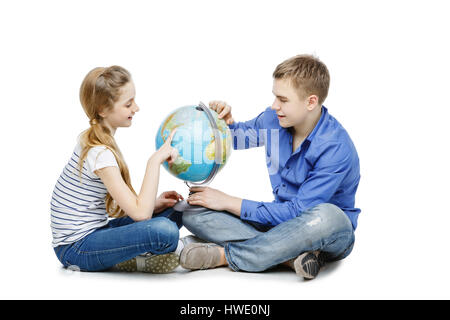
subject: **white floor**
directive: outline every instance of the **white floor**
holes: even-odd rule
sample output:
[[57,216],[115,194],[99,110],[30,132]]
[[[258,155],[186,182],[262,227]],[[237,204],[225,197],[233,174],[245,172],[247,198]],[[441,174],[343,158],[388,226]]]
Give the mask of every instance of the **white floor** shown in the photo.
[[[445,40],[449,28],[448,1],[272,1],[130,1],[123,5],[110,1],[0,1],[0,30],[8,30],[2,33],[1,70],[0,84],[3,115],[0,130],[2,153],[0,160],[0,298],[46,299],[50,298],[147,299],[379,299],[450,298],[450,258],[448,254],[450,212],[448,203],[450,174],[448,82],[450,47]],[[233,106],[233,116],[237,122],[252,119],[272,103],[272,73],[277,64],[291,56],[303,53],[315,54],[329,66],[332,80],[326,105],[352,137],[361,160],[361,178],[355,205],[363,210],[359,217],[354,250],[348,258],[327,268],[313,281],[302,281],[291,270],[277,269],[259,274],[234,272],[225,268],[194,272],[178,271],[168,275],[72,272],[61,268],[51,248],[49,203],[54,185],[73,149],[77,135],[89,125],[79,103],[79,87],[83,77],[92,67],[119,64],[130,70],[135,81],[140,111],[134,119],[132,128],[121,129],[115,136],[128,165],[135,190],[140,190],[147,161],[154,151],[154,137],[161,122],[170,110],[200,101],[225,100]],[[244,151],[235,151],[211,186],[231,195],[259,201],[273,201],[264,147]],[[161,168],[159,191],[174,190],[187,195],[186,185]],[[92,32],[105,29],[104,17],[118,17],[112,24],[114,32]]]
[[[221,268],[203,271],[188,271],[178,267],[174,273],[161,275],[138,273],[125,273],[116,271],[92,273],[72,271],[62,268],[51,251],[44,255],[37,251],[23,251],[23,260],[11,261],[6,260],[2,267],[0,298],[5,299],[178,299],[357,299],[416,299],[449,298],[448,290],[449,278],[434,258],[423,255],[424,263],[410,264],[400,256],[396,256],[395,251],[374,252],[373,248],[364,248],[364,238],[355,247],[353,252],[347,259],[327,265],[315,280],[305,281],[297,277],[293,271],[283,266],[261,273],[234,272],[227,268]],[[185,236],[189,232],[183,228],[181,234]]]

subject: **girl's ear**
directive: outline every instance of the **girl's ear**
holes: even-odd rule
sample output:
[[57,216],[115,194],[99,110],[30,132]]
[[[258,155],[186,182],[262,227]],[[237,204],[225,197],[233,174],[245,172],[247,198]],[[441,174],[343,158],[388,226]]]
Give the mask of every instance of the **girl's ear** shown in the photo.
[[107,115],[107,111],[106,113],[105,108],[101,109],[98,113],[98,114],[101,118],[105,118]]

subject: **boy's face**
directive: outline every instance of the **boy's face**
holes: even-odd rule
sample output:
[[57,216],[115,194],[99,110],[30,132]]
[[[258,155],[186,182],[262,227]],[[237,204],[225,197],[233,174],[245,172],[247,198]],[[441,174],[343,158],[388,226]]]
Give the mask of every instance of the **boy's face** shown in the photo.
[[273,84],[273,89],[272,91],[275,96],[275,99],[271,107],[277,114],[280,126],[284,128],[295,127],[303,124],[311,108],[311,97],[318,98],[315,96],[311,96],[303,98],[299,96],[307,96],[304,94],[299,94],[299,89],[295,89],[290,83],[289,79],[274,79]]

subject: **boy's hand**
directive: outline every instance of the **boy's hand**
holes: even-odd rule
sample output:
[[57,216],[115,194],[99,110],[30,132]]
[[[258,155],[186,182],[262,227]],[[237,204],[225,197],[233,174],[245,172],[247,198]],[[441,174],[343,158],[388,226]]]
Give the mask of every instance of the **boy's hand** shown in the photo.
[[240,211],[242,199],[230,196],[218,190],[208,187],[191,187],[189,191],[195,192],[188,197],[187,202],[191,205],[197,205],[201,206],[217,211],[227,211],[236,215],[240,217]]
[[227,201],[229,196],[221,191],[208,187],[191,187],[190,191],[194,193],[188,196],[187,202],[191,205],[199,205],[213,210],[220,211],[226,210]]
[[154,213],[158,213],[161,212],[166,209],[174,206],[178,201],[183,200],[184,200],[182,196],[175,191],[166,191],[161,194],[156,200],[154,211]]
[[209,106],[212,110],[216,111],[219,115],[218,116],[219,119],[223,119],[226,123],[228,125],[230,125],[234,123],[234,119],[232,117],[231,110],[231,106],[226,103],[227,102],[215,100],[210,102],[209,101]]

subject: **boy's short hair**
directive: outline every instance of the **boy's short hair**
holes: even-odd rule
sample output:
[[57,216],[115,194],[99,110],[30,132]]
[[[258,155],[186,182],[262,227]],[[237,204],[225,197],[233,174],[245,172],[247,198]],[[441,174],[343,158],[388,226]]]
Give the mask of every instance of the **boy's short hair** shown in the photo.
[[274,79],[286,79],[290,81],[294,88],[299,91],[299,96],[306,95],[308,96],[313,94],[318,96],[318,104],[322,105],[326,98],[328,93],[330,78],[329,72],[325,64],[316,57],[304,54],[302,55],[298,55],[288,59],[278,65],[273,73]]

